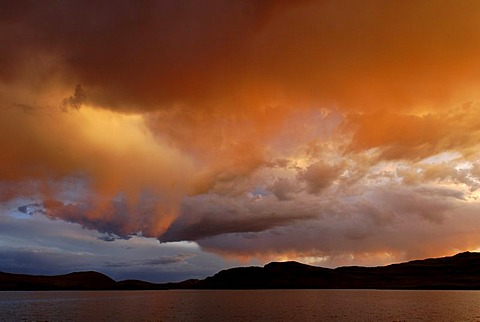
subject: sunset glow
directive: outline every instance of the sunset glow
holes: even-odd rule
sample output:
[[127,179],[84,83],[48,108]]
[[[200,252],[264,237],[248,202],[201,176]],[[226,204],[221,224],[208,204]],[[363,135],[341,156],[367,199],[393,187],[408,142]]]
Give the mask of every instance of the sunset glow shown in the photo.
[[[112,4],[107,1],[83,2],[6,1],[0,7],[0,150],[0,271],[43,272],[64,272],[79,266],[109,272],[115,276],[144,276],[151,280],[199,277],[239,263],[262,264],[272,260],[296,260],[321,266],[378,265],[418,258],[448,255],[480,247],[480,1],[250,1],[122,1]],[[66,258],[60,265],[57,256]]]

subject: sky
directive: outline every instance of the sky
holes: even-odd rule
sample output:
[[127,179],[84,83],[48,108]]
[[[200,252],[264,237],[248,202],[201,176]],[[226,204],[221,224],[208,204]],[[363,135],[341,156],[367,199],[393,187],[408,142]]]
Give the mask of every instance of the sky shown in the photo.
[[256,0],[34,1],[0,1],[0,244],[0,271],[35,274],[57,274],[94,269],[117,279],[134,278],[160,282],[206,277],[224,268],[289,260],[325,267],[352,265],[375,266],[415,259],[451,255],[480,248],[480,1],[418,0],[394,1],[372,0]]

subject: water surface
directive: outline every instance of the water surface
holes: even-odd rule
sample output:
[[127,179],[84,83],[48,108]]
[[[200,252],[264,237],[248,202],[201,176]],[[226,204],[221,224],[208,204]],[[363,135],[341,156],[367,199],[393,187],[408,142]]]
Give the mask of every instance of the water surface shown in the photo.
[[0,292],[0,321],[480,321],[480,291],[401,291],[379,290],[211,290],[171,290],[169,291],[70,291]]

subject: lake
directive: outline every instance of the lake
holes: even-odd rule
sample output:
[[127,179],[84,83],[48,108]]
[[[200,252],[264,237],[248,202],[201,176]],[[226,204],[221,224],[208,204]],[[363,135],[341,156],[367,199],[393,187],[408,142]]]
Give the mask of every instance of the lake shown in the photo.
[[168,291],[70,291],[0,292],[0,321],[480,321],[480,291],[408,291],[386,290],[172,290]]

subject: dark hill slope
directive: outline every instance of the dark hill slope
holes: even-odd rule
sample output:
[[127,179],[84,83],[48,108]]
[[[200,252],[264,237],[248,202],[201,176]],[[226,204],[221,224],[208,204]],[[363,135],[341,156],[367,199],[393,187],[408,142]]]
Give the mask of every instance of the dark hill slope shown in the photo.
[[274,262],[261,267],[243,267],[230,269],[221,271],[215,275],[200,282],[200,287],[205,288],[242,289],[273,288],[317,288],[321,285],[321,288],[331,288],[335,286],[338,281],[337,276],[333,270],[325,268],[311,266],[295,262],[284,262],[280,263]]
[[340,273],[355,278],[355,285],[352,287],[366,288],[394,288],[417,289],[480,289],[480,253],[475,253],[465,252],[449,257],[410,261],[405,263],[396,264],[380,267],[341,267],[334,270]]
[[116,282],[109,277],[100,273],[92,271],[86,272],[76,272],[64,275],[50,276],[41,276],[20,274],[0,273],[0,290],[73,290],[96,290],[111,289],[115,288]]
[[18,274],[0,273],[0,290],[114,290],[181,289],[320,289],[342,288],[385,289],[475,289],[480,290],[480,253],[473,253],[468,252],[449,257],[419,260],[379,267],[360,267],[354,266],[332,269],[312,266],[294,262],[274,262],[261,267],[241,267],[224,270],[203,280],[189,280],[178,283],[155,284],[137,280],[128,280],[117,282],[107,276],[97,272],[80,272],[54,276],[38,276]]
[[207,278],[199,283],[199,288],[238,289],[287,288],[367,288],[390,289],[480,289],[480,253],[474,253],[466,252],[450,257],[420,260],[380,267],[342,267],[333,269],[311,266],[294,262],[272,263],[268,264],[263,267],[255,267],[235,268],[222,271],[211,277]]

